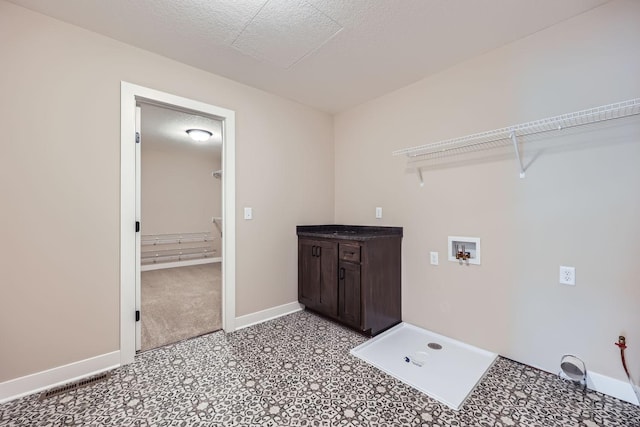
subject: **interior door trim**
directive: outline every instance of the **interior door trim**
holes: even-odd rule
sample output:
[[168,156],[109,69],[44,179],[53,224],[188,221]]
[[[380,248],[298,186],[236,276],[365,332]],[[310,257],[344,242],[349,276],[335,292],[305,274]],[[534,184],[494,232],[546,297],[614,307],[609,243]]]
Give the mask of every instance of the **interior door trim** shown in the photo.
[[225,333],[235,331],[235,278],[236,274],[235,225],[235,112],[231,110],[122,81],[121,86],[121,124],[120,247],[120,350],[121,364],[133,363],[135,357],[136,323],[135,319],[136,301],[136,253],[135,234],[136,196],[135,110],[137,102],[156,103],[164,106],[211,117],[223,122],[223,138],[222,165],[224,173],[222,196],[223,211],[222,286],[222,322]]

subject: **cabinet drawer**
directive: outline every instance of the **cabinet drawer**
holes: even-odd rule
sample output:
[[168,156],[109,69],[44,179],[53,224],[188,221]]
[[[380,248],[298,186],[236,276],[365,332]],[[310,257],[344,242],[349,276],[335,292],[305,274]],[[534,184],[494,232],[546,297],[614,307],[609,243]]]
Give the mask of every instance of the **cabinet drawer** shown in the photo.
[[339,244],[339,259],[341,260],[353,262],[360,262],[360,246],[353,244]]

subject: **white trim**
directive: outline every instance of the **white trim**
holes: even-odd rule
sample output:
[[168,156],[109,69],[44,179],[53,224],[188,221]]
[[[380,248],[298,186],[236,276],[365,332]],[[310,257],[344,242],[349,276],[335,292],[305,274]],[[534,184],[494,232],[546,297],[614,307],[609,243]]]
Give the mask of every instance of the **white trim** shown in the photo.
[[629,382],[616,379],[597,373],[587,371],[587,387],[591,389],[602,393],[636,405],[640,405],[634,393],[631,385]]
[[[587,388],[616,398],[636,405],[640,405],[631,385],[629,382],[620,380],[597,373],[593,372],[587,371]],[[565,379],[570,380],[564,373],[560,372],[560,376]]]
[[[138,223],[141,219],[141,183],[142,179],[141,170],[141,142],[142,138],[141,119],[142,112],[141,107],[136,104],[135,111],[135,130],[137,143],[135,143],[135,188],[136,190],[135,211],[136,229]],[[135,307],[136,313],[142,311],[141,304],[141,248],[141,232],[135,232]],[[142,322],[137,321],[135,325],[135,334],[136,338],[135,347],[135,351],[140,351],[142,347]]]
[[235,331],[236,295],[236,234],[235,230],[236,218],[235,208],[236,198],[235,149],[235,112],[228,110],[221,110],[220,115],[225,117],[222,130],[223,140],[223,160],[222,167],[224,171],[222,194],[223,198],[222,251],[223,262],[222,267],[223,284],[222,289],[222,314],[223,330],[227,333]]
[[0,404],[31,394],[51,388],[56,386],[65,384],[106,371],[116,368],[120,366],[120,351],[116,351],[109,353],[61,366],[0,383]]
[[135,282],[136,268],[136,240],[134,227],[136,199],[135,182],[136,177],[135,132],[135,89],[126,83],[121,82],[121,125],[120,182],[121,186],[120,191],[120,341],[121,363],[125,364],[133,362],[135,354],[136,338],[136,328],[134,315],[136,308]]
[[142,265],[140,271],[147,271],[163,269],[179,267],[198,265],[222,262],[222,257],[217,257],[215,258],[208,258],[188,260],[179,261],[162,263],[156,263],[152,264]]
[[230,110],[122,81],[121,86],[121,129],[120,248],[120,348],[121,364],[133,363],[135,355],[136,323],[135,319],[136,295],[136,254],[134,221],[136,213],[135,208],[136,198],[135,183],[136,163],[135,146],[135,109],[137,100],[179,107],[185,110],[206,114],[221,119],[223,128],[223,144],[222,161],[224,173],[223,186],[223,239],[222,250],[223,254],[222,277],[222,324],[225,332],[233,332],[235,328],[235,112]]
[[[629,382],[610,377],[591,371],[587,370],[587,388],[613,397],[636,405],[640,405]],[[536,365],[525,362],[521,362],[516,359],[511,359],[518,362],[549,373],[558,375],[566,380],[570,380],[565,374],[560,371],[556,372],[549,371]]]
[[289,303],[267,309],[235,318],[236,330],[244,328],[261,323],[296,312],[301,311],[304,307],[303,305],[297,302]]

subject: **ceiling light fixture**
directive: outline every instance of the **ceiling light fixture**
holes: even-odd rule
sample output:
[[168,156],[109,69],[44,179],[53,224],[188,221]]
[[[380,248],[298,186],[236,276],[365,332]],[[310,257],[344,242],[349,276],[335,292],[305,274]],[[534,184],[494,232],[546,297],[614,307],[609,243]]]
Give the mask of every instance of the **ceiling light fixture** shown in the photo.
[[186,130],[186,132],[191,138],[193,140],[199,142],[203,142],[208,140],[212,135],[212,133],[206,130],[200,129],[190,129]]

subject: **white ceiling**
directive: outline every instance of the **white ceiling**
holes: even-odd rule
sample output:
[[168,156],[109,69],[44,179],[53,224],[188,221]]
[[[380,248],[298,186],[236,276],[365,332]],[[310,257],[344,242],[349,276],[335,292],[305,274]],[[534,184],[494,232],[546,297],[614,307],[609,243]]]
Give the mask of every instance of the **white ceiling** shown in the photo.
[[[148,144],[155,148],[172,150],[176,149],[211,154],[217,157],[221,156],[222,146],[222,125],[220,121],[207,117],[146,103],[140,103],[141,109],[141,126],[142,144]],[[196,142],[191,139],[186,132],[189,129],[199,129],[206,130],[212,133],[212,137],[206,142]]]
[[605,3],[610,0],[179,0],[9,0],[14,3],[127,43],[331,113],[335,113],[399,88],[465,60],[529,35]]

